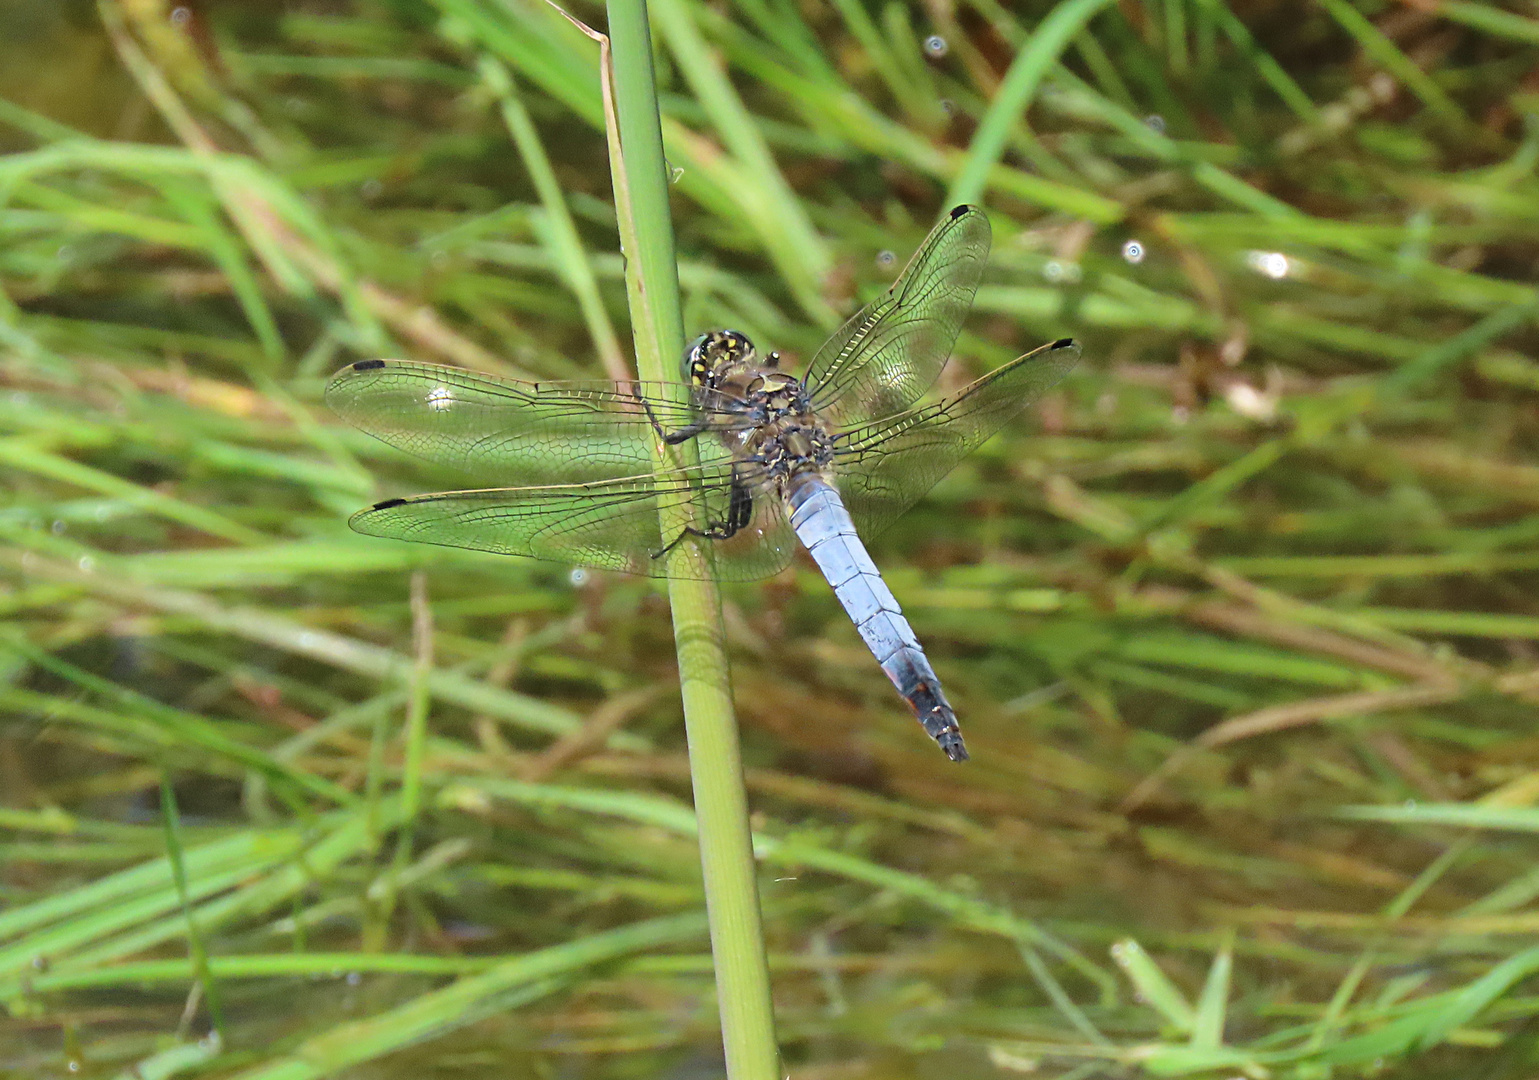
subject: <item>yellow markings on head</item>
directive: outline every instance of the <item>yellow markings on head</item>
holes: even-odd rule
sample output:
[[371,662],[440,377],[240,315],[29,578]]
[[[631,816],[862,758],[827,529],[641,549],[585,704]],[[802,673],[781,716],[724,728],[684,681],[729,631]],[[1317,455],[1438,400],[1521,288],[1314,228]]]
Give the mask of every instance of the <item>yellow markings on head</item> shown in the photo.
[[753,343],[740,332],[728,330],[715,330],[703,334],[693,342],[685,355],[683,374],[694,387],[707,387],[728,376],[729,372],[751,360],[755,353]]
[[718,338],[721,356],[730,362],[735,362],[746,356],[751,351],[752,346],[742,334],[735,331],[723,331]]

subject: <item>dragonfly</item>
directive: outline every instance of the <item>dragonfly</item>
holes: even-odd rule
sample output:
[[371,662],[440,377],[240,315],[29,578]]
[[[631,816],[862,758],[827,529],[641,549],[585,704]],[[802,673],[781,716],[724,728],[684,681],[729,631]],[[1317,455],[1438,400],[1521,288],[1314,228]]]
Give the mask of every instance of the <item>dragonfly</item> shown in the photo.
[[[466,475],[487,487],[383,500],[351,517],[351,528],[366,535],[503,553],[650,576],[708,576],[717,580],[751,580],[779,573],[803,544],[876,659],[923,727],[953,762],[969,759],[957,718],[923,649],[862,542],[886,529],[968,454],[1064,376],[1079,358],[1079,346],[1064,338],[1028,353],[941,399],[922,403],[948,360],[987,261],[992,231],[983,210],[963,204],[944,215],[889,290],[854,315],[818,350],[802,378],[782,370],[778,352],[760,353],[747,335],[715,329],[696,338],[681,357],[688,396],[669,383],[513,380],[428,364],[376,359],[354,362],[331,379],[325,400],[342,418],[393,447]],[[689,537],[709,549],[709,560],[671,559],[670,554]],[[688,522],[665,536],[663,520]]]

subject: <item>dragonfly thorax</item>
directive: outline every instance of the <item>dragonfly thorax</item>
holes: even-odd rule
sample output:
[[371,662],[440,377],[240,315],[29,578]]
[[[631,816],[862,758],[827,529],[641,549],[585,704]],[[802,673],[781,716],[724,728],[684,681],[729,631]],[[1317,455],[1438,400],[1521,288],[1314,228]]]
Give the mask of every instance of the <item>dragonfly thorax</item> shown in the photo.
[[834,444],[826,426],[813,411],[811,396],[802,380],[778,369],[779,355],[773,352],[761,358],[750,340],[738,331],[722,330],[704,334],[691,345],[684,358],[685,373],[695,388],[697,401],[718,413],[717,432],[737,458],[760,467],[766,479],[784,486],[787,481],[805,473],[825,471],[833,461]]
[[758,456],[770,478],[779,481],[789,481],[801,475],[810,473],[825,474],[832,463],[834,454],[833,441],[820,424],[805,425],[783,422],[772,427],[761,443]]
[[827,429],[809,410],[772,415],[768,422],[752,427],[741,433],[738,453],[741,458],[754,463],[763,470],[764,478],[780,487],[783,494],[788,494],[795,478],[809,473],[825,474],[832,464],[834,456],[834,442]]

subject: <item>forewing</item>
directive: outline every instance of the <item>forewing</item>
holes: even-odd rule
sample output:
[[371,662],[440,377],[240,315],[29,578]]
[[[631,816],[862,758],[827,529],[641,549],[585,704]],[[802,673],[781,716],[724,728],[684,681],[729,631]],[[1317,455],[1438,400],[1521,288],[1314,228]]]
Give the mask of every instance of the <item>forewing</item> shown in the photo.
[[1066,338],[1033,351],[992,372],[944,400],[868,424],[836,435],[835,469],[838,488],[862,535],[870,537],[880,533],[956,466],[958,462],[1053,385],[1077,362],[1081,348]]
[[990,247],[990,225],[981,208],[959,205],[931,233],[890,290],[857,313],[821,347],[810,366],[805,380],[812,393],[814,408],[839,427],[853,427],[908,409],[934,382],[950,354],[973,299]]
[[[454,492],[388,500],[353,516],[350,523],[355,530],[368,535],[509,554],[655,577],[690,576],[687,559],[658,555],[674,538],[661,536],[659,510],[665,507],[686,507],[699,529],[726,520],[731,498],[732,466],[721,466],[580,484]],[[714,554],[715,570],[707,575],[722,580],[751,580],[772,575],[789,564],[796,542],[779,499],[768,489],[755,490],[749,524],[728,539],[702,540]]]
[[[604,382],[526,382],[474,374],[460,369],[390,360],[367,360],[349,366],[335,376],[326,389],[326,403],[348,422],[406,453],[455,469],[482,483],[559,484],[632,476],[652,470],[656,432],[642,402],[643,394],[659,425],[667,432],[686,426],[698,414],[694,408],[672,404],[661,386]],[[701,439],[701,450],[709,459],[723,456],[717,440]]]

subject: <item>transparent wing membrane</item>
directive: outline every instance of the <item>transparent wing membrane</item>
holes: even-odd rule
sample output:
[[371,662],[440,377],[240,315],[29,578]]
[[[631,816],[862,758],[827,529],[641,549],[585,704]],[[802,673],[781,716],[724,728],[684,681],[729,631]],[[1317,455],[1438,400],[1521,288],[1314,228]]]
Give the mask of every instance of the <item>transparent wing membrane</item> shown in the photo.
[[1065,339],[1043,347],[1014,360],[944,400],[847,430],[837,437],[835,464],[837,488],[861,533],[868,538],[887,528],[968,454],[1064,376],[1079,359],[1080,347]]
[[[701,413],[697,408],[671,403],[670,388],[639,383],[587,382],[525,382],[475,374],[454,368],[389,360],[360,362],[338,372],[326,389],[326,403],[347,421],[385,442],[414,456],[458,470],[484,484],[513,481],[555,484],[632,476],[651,471],[657,436],[652,419],[666,432],[686,427]],[[707,461],[725,459],[726,453],[717,440],[699,440]]]
[[971,305],[989,251],[991,231],[986,215],[978,207],[958,206],[931,233],[892,288],[856,314],[821,347],[809,367],[805,381],[812,394],[814,408],[838,427],[854,427],[907,409],[933,385],[950,354],[961,325]]
[[[442,493],[386,501],[353,516],[350,523],[356,531],[369,535],[524,556],[648,576],[688,573],[685,561],[659,555],[677,536],[662,536],[659,511],[668,507],[682,507],[698,529],[709,530],[729,521],[733,504],[734,469],[730,464],[660,475],[640,475],[589,483]],[[724,580],[751,580],[772,575],[789,564],[796,542],[778,494],[751,485],[737,468],[737,484],[753,500],[748,520],[731,536],[708,542],[715,562],[715,577]]]

